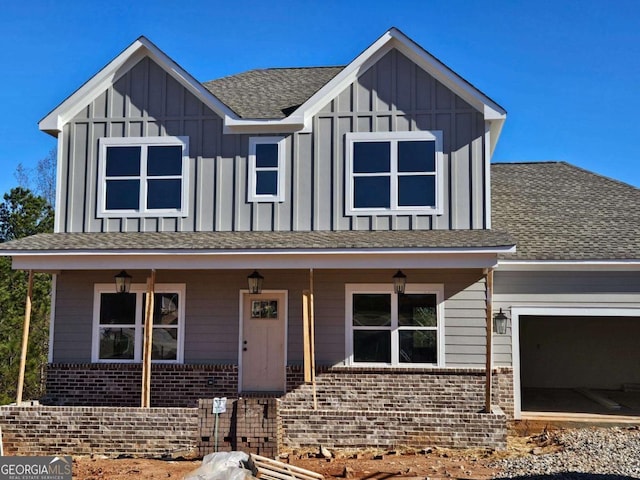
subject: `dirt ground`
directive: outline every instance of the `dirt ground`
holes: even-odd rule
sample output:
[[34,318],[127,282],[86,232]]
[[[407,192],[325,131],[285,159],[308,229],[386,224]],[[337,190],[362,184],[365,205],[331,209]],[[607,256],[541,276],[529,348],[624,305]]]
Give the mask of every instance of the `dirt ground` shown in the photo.
[[[539,454],[557,450],[560,448],[554,441],[553,433],[539,432],[540,428],[533,425],[524,425],[510,433],[507,451],[497,451],[484,449],[464,450],[454,450],[434,448],[427,448],[421,451],[385,451],[336,452],[332,459],[318,458],[315,452],[293,451],[279,460],[323,474],[327,480],[347,478],[355,480],[393,479],[456,478],[479,480],[494,478],[498,472],[488,466],[491,462],[509,456]],[[187,474],[200,466],[201,461],[172,461],[137,459],[112,459],[81,457],[74,457],[73,478],[83,480],[177,479],[181,479]]]

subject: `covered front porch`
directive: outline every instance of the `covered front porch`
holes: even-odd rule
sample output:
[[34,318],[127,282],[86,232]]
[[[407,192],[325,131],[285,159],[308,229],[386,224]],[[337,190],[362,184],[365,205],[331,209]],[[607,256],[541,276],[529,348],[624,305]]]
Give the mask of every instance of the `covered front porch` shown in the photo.
[[[277,398],[283,445],[298,446],[325,444],[336,448],[434,443],[450,446],[504,446],[507,418],[513,405],[511,369],[492,369],[492,338],[491,279],[498,252],[511,246],[367,248],[331,248],[235,250],[123,249],[92,251],[58,249],[14,255],[14,267],[55,272],[55,294],[45,403],[65,406],[196,407],[200,401],[214,397],[241,398]],[[129,293],[117,293],[114,278],[123,269],[130,278]],[[262,278],[261,290],[252,292],[249,279],[256,270]],[[399,270],[406,276],[402,292],[398,292],[393,282]],[[153,334],[150,342],[145,334],[149,319]],[[140,234],[138,238],[154,239],[156,234]]]

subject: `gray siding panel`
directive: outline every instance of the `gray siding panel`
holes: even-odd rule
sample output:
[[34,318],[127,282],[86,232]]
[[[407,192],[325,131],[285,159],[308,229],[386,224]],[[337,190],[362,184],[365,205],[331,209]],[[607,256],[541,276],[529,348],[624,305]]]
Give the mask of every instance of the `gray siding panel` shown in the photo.
[[[222,134],[223,122],[159,66],[146,57],[102,93],[64,128],[65,144],[69,147],[62,191],[63,205],[58,206],[64,231],[98,231],[307,230],[356,229],[360,230],[449,229],[484,228],[485,153],[483,145],[484,117],[396,50],[391,50],[320,111],[313,120],[313,133],[286,135],[285,201],[274,204],[251,204],[247,202],[247,173],[248,135]],[[444,131],[444,203],[442,215],[390,215],[350,217],[345,215],[345,157],[344,134],[351,131],[366,132],[406,131],[436,129]],[[190,164],[187,217],[127,219],[97,217],[98,140],[102,137],[151,136],[157,135],[189,136],[190,142]]]
[[[246,288],[246,271],[223,271],[157,271],[157,283],[186,283],[185,323],[184,328],[185,346],[184,363],[237,363],[239,334],[239,291]],[[485,286],[480,272],[468,270],[456,272],[437,270],[405,270],[411,283],[445,284],[445,350],[447,366],[484,366],[484,332],[485,305],[480,299]],[[114,271],[86,272],[65,271],[58,276],[54,345],[54,362],[89,362],[91,358],[91,342],[93,315],[94,283],[112,283]],[[335,365],[345,363],[345,283],[389,283],[394,272],[389,270],[316,270],[314,274],[316,333],[316,357],[318,365]],[[288,290],[288,364],[301,364],[303,360],[302,339],[302,291],[309,288],[309,272],[305,270],[266,270],[260,272],[265,276],[264,290]],[[148,272],[128,271],[133,277],[133,283],[144,284]]]

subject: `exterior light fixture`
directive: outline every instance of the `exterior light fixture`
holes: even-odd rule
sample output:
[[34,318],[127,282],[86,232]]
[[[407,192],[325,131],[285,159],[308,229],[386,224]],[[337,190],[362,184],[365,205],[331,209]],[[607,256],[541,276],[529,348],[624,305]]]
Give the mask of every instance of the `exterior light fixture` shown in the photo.
[[394,276],[391,278],[393,278],[394,288],[394,292],[397,294],[404,294],[405,290],[406,282],[406,275],[400,270],[398,270]]
[[129,293],[130,289],[131,282],[132,276],[127,273],[126,271],[122,270],[121,272],[114,276],[116,289],[116,293]]
[[247,277],[248,281],[249,291],[252,294],[260,294],[262,291],[262,285],[264,277],[256,270],[251,274]]
[[499,312],[494,314],[493,319],[493,323],[494,333],[502,335],[506,334],[507,328],[507,324],[508,320],[507,316],[503,312],[501,307]]

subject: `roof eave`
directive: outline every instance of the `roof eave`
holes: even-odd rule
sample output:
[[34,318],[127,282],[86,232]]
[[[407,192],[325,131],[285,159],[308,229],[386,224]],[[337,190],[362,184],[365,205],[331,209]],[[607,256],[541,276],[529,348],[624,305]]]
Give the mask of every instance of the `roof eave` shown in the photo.
[[499,259],[498,264],[499,271],[608,271],[613,270],[636,271],[640,271],[640,259],[619,259],[621,260],[609,259],[575,260],[532,260],[510,259]]
[[138,250],[130,251],[90,252],[86,251],[80,252],[59,251],[55,252],[23,252],[12,257],[12,269],[42,271],[145,269],[174,270],[265,269],[305,269],[309,268],[358,269],[386,268],[391,269],[418,269],[425,268],[476,269],[493,268],[497,265],[499,252],[492,248],[477,248],[464,251],[443,251],[437,248],[431,251],[403,249],[359,249],[266,251],[241,250],[208,252],[198,251],[183,252],[179,255],[172,251],[142,252]]

